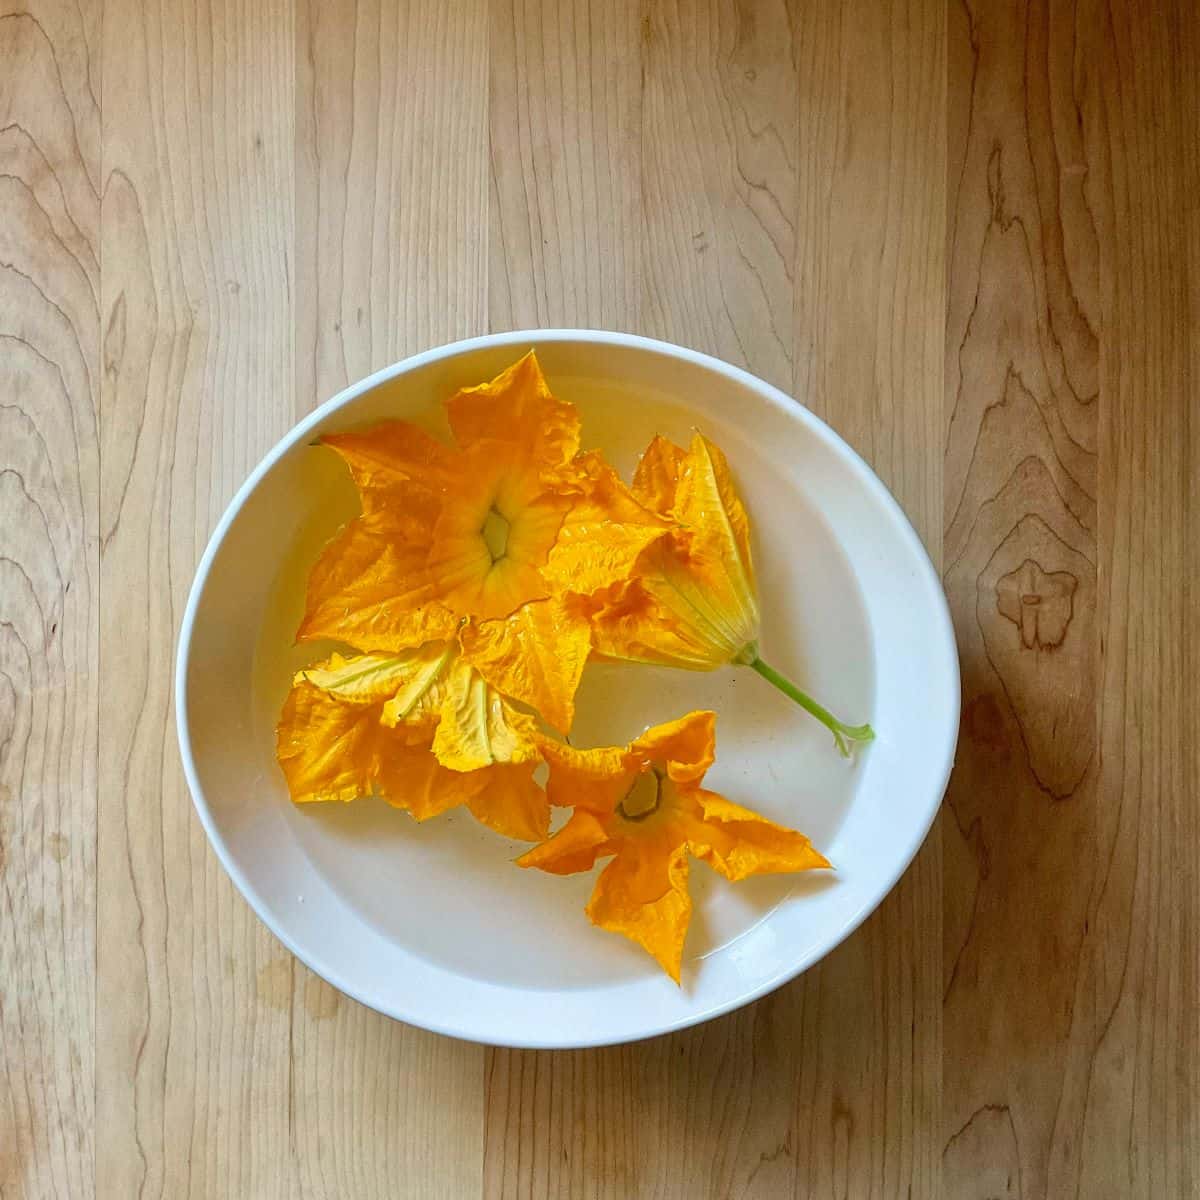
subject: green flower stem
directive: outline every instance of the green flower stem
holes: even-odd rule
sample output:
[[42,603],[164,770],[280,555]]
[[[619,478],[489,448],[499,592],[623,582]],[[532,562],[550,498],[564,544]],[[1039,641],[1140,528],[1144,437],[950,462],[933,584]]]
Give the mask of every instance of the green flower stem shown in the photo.
[[850,726],[841,721],[796,685],[765,662],[758,656],[756,647],[748,647],[737,661],[749,667],[798,704],[830,730],[838,750],[845,757],[850,757],[852,745],[872,741],[876,735],[869,724]]

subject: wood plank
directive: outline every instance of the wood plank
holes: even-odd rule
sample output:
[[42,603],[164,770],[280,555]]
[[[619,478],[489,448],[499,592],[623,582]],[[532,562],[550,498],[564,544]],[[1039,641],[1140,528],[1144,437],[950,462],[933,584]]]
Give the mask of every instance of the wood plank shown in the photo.
[[102,386],[102,607],[98,909],[103,938],[97,976],[97,1195],[296,1196],[290,1141],[290,985],[290,966],[277,944],[237,894],[205,841],[178,767],[172,701],[174,641],[194,568],[218,515],[246,473],[291,423],[293,408],[292,286],[294,150],[292,13],[286,2],[217,10],[182,2],[149,7],[129,0],[108,0],[104,23],[104,186],[102,217],[104,376]]
[[[878,6],[866,21],[857,7],[834,2],[799,5],[800,144],[803,148],[796,239],[795,393],[862,452],[901,503],[937,565],[940,560],[942,372],[944,327],[945,9],[930,0]],[[776,998],[772,1019],[781,1079],[786,1069],[798,1078],[796,1106],[787,1142],[800,1195],[927,1196],[938,1195],[941,1070],[941,846],[936,825],[910,869],[862,930]]]
[[951,251],[947,334],[946,581],[957,621],[964,672],[964,725],[945,844],[945,1184],[950,1196],[1191,1195],[1200,1183],[1195,1081],[1200,1053],[1195,716],[1178,702],[1198,667],[1194,599],[1188,593],[1200,550],[1195,504],[1197,365],[1194,331],[1200,274],[1196,212],[1197,25],[1192,5],[1153,15],[1139,6],[1031,4],[1008,6],[969,5],[953,14],[949,109],[960,114],[950,155]]
[[642,161],[644,222],[641,330],[701,349],[747,368],[787,391],[792,389],[792,276],[795,254],[795,217],[802,146],[797,145],[797,74],[793,17],[782,0],[733,6],[713,0],[664,0],[649,6],[644,24]]
[[297,414],[307,412],[314,401],[406,355],[443,342],[486,332],[487,306],[487,11],[483,0],[445,6],[433,0],[323,4],[306,0],[297,7]]
[[499,0],[491,6],[489,115],[491,155],[491,194],[489,236],[489,321],[492,331],[516,328],[587,327],[636,330],[641,286],[642,173],[641,169],[642,37],[640,0],[563,4],[542,0]]
[[[420,349],[486,330],[487,148],[487,12],[482,2],[447,5],[430,0],[399,4],[310,1],[300,5],[297,32],[297,157],[296,418],[352,381]],[[293,1142],[304,1196],[465,1198],[480,1194],[483,1133],[483,1049],[400,1024],[355,1004],[296,962],[291,987]]]
[[84,1195],[92,1186],[94,1150],[94,1065],[96,721],[99,580],[98,535],[99,502],[97,416],[100,369],[99,304],[99,4],[33,3],[20,8],[0,3],[0,1195]]

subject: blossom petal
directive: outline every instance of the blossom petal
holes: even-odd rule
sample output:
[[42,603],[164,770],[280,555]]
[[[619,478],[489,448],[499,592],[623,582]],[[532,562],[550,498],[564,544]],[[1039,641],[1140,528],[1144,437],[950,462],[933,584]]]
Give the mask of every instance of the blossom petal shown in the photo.
[[534,461],[543,466],[554,467],[564,465],[579,449],[579,419],[573,405],[557,400],[550,391],[533,350],[489,382],[460,390],[446,405],[451,427],[460,446],[467,447],[481,439],[515,442],[527,447]]
[[485,780],[484,785],[467,803],[472,814],[481,822],[505,837],[523,841],[540,841],[548,836],[550,808],[545,791],[533,781],[534,765],[498,764],[478,772]]
[[679,479],[686,453],[684,449],[659,434],[654,438],[641,458],[635,471],[631,490],[634,497],[649,510],[664,516],[671,515],[675,505]]
[[688,887],[688,861],[686,845],[673,846],[665,838],[648,838],[627,842],[600,875],[587,909],[588,917],[598,926],[623,934],[646,949],[675,982],[679,983],[682,952],[692,908]]
[[632,756],[646,755],[653,760],[667,764],[670,777],[677,782],[691,782],[700,780],[715,759],[715,714],[710,711],[693,711],[683,717],[651,728],[629,745]]
[[409,510],[402,508],[355,519],[326,547],[310,574],[306,599],[306,609],[297,634],[297,641],[325,638],[348,642],[365,651],[396,651],[452,636],[457,624],[456,615],[437,600],[425,566],[426,551],[419,534],[423,522]]
[[[594,654],[601,659],[646,663],[706,671],[727,664],[729,660],[724,638],[715,643],[704,638],[707,627],[701,628],[694,622],[681,619],[676,610],[667,606],[649,591],[645,580],[636,578],[626,583],[616,585],[589,601]],[[655,546],[648,553],[656,557],[660,549]]]
[[529,567],[539,569],[544,568],[560,537],[570,500],[553,492],[543,492],[510,509],[513,514],[507,541],[506,557]]
[[335,653],[326,662],[305,668],[296,674],[294,682],[306,681],[343,701],[353,703],[377,703],[390,700],[398,690],[410,686],[413,676],[424,671],[429,660],[440,661],[450,652],[446,644],[434,642],[416,651],[393,654],[377,653],[347,657]]
[[388,421],[360,431],[326,434],[320,441],[337,452],[347,465],[364,501],[376,494],[385,493],[399,481],[406,480],[422,485],[435,495],[444,489],[452,475],[453,448],[439,441],[417,426],[405,421]]
[[376,794],[395,806],[409,810],[419,821],[463,803],[483,785],[481,780],[441,768],[426,746],[410,746],[394,731],[380,724],[379,705],[348,704],[305,681],[293,687],[285,702],[277,734],[277,756],[294,802],[347,801]]
[[556,597],[526,604],[504,619],[467,623],[460,632],[463,655],[496,690],[537,710],[553,727],[566,732],[574,717],[574,698],[590,648],[590,627],[585,615],[565,599]]
[[686,637],[706,647],[709,658],[715,663],[726,664],[734,660],[746,645],[755,641],[759,633],[759,613],[755,593],[746,590],[744,576],[733,577],[728,573],[729,555],[706,538],[694,536],[667,538],[650,547],[641,564],[639,582],[667,617],[667,628],[677,633],[686,629]]
[[453,583],[444,594],[444,604],[481,620],[503,620],[529,601],[546,599],[551,592],[537,570],[512,558],[504,558],[495,563],[486,551],[472,562],[468,557],[467,546],[453,573],[444,575],[444,581]]
[[598,815],[610,815],[638,774],[638,767],[627,764],[627,751],[621,747],[608,747],[581,749],[542,738],[541,753],[551,770],[547,784],[547,794],[552,805],[590,811]]
[[436,530],[449,534],[478,533],[489,510],[494,506],[504,509],[514,509],[539,495],[542,490],[540,476],[529,470],[523,448],[509,440],[501,441],[486,440],[475,443],[467,449],[455,452],[449,488],[437,517]]
[[610,466],[596,452],[578,456],[574,464],[580,479],[580,494],[572,500],[542,574],[558,591],[569,591],[586,595],[629,577],[641,552],[668,529],[668,522],[640,504]]
[[454,659],[456,648],[453,642],[431,642],[404,656],[405,672],[399,677],[390,697],[384,705],[381,716],[382,723],[392,726],[404,724],[432,727],[439,716],[446,692],[446,678]]
[[540,762],[539,737],[535,719],[516,710],[494,691],[474,668],[460,658],[456,660],[447,675],[439,722],[433,741],[433,750],[439,762],[453,770],[467,772],[500,763]]
[[829,861],[814,848],[807,836],[779,825],[712,792],[699,789],[693,793],[701,814],[700,820],[688,824],[687,839],[692,855],[703,860],[728,879],[736,881],[758,874],[795,872],[830,867]]
[[751,537],[749,519],[733,481],[727,460],[719,448],[697,433],[681,466],[674,513],[677,520],[692,532],[695,540],[702,544],[704,559],[712,559],[719,563],[719,576],[732,593],[731,602],[743,608],[756,610],[756,588],[751,550]]
[[607,832],[595,815],[584,810],[577,810],[563,827],[553,837],[530,850],[515,861],[524,868],[536,867],[547,872],[563,875],[590,870],[598,857],[606,852]]
[[464,774],[449,770],[439,764],[426,743],[418,747],[407,747],[395,757],[391,770],[400,777],[393,791],[382,793],[390,804],[407,809],[417,821],[424,821],[461,805],[471,805],[478,792],[487,782],[483,777],[484,773]]

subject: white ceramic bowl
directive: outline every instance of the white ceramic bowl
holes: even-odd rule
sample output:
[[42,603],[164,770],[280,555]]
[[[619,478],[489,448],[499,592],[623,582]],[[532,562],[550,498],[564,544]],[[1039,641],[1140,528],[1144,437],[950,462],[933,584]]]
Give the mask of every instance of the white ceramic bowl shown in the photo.
[[[959,678],[953,633],[939,580],[903,512],[866,464],[830,429],[789,397],[745,372],[695,352],[633,336],[585,331],[532,331],[463,341],[415,356],[352,386],[300,423],[270,452],[234,497],[203,556],[183,619],[177,668],[177,719],[183,766],[204,828],[230,876],[266,924],[305,963],[342,991],[395,1018],[458,1037],[517,1046],[570,1047],[632,1040],[697,1023],[758,998],[813,964],[855,929],[893,887],[926,836],[945,789],[958,732]],[[389,418],[428,416],[454,389],[489,378],[533,345],[554,390],[582,410],[585,446],[601,446],[628,478],[638,453],[657,431],[684,441],[697,426],[725,449],[754,522],[764,624],[762,654],[848,721],[872,721],[878,739],[851,764],[838,757],[825,730],[747,669],[704,674],[633,666],[588,666],[572,738],[577,745],[625,742],[650,724],[702,707],[717,711],[718,757],[706,786],[807,833],[837,867],[836,873],[765,877],[732,886],[698,863],[691,874],[696,906],[678,988],[635,945],[590,925],[583,910],[595,876],[555,877],[511,865],[523,846],[501,840],[459,811],[420,825],[379,801],[294,807],[274,760],[274,725],[291,674],[313,651],[292,646],[308,567],[326,538],[355,510],[355,494],[335,456],[311,444],[320,433]]]

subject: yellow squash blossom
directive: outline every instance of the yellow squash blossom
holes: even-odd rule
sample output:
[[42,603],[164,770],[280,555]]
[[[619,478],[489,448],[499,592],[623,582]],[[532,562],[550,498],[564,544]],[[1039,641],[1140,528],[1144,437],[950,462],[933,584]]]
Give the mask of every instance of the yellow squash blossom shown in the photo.
[[671,533],[649,545],[639,558],[631,578],[620,581],[596,596],[592,604],[593,644],[598,656],[706,671],[731,664],[749,666],[828,727],[840,752],[848,756],[851,742],[870,741],[874,735],[869,725],[848,726],[761,659],[759,652],[760,617],[752,558],[749,520],[721,450],[697,433],[686,451],[660,435],[650,444],[636,471],[631,493],[637,501],[675,524]]
[[831,865],[802,834],[777,825],[701,786],[704,775],[714,758],[715,718],[712,712],[694,712],[676,721],[652,728],[628,746],[581,750],[552,743],[542,747],[550,767],[548,793],[551,803],[574,806],[574,814],[556,835],[517,859],[519,865],[565,875],[590,869],[600,857],[613,856],[598,879],[586,911],[594,924],[625,935],[645,948],[677,983],[691,909],[688,887],[689,856],[701,859],[733,882],[757,874],[802,871]]
[[362,432],[328,435],[322,440],[345,459],[360,493],[362,511],[327,548],[312,572],[299,639],[332,638],[369,651],[402,651],[430,641],[457,639],[461,656],[497,690],[536,709],[556,728],[566,731],[572,722],[574,697],[590,648],[589,620],[573,597],[587,596],[627,576],[640,554],[670,523],[642,506],[597,454],[579,454],[579,420],[574,407],[552,396],[532,351],[490,382],[459,391],[445,405],[456,445],[447,445],[407,422],[390,422]]
[[456,655],[453,643],[432,643],[403,654],[340,655],[297,673],[277,730],[277,756],[295,802],[355,799],[374,794],[424,820],[461,804],[502,835],[528,841],[546,837],[549,819],[547,795],[532,779],[541,760],[536,722],[495,693],[477,672]]

